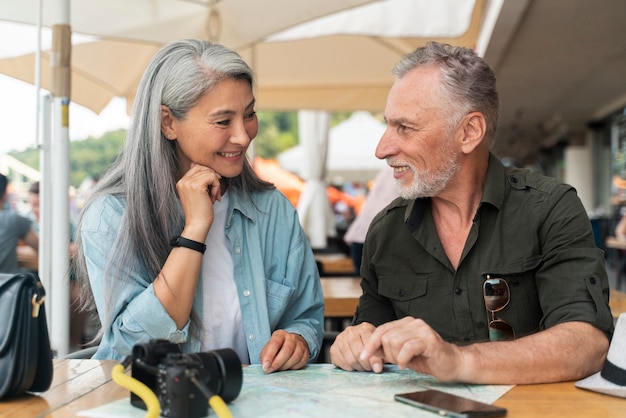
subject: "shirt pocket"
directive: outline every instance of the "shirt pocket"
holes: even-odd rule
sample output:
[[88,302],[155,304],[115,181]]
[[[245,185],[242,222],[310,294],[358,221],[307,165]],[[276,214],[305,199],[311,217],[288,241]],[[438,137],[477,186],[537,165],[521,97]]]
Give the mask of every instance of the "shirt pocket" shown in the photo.
[[271,330],[275,330],[288,307],[289,307],[291,298],[295,291],[295,286],[285,279],[277,280],[266,279],[266,294],[268,314]]
[[509,284],[510,299],[508,304],[501,310],[495,313],[495,317],[504,320],[513,327],[516,339],[517,338],[536,332],[540,329],[540,325],[543,314],[536,284],[535,275],[542,262],[542,256],[536,255],[523,260],[506,265],[497,266],[497,270],[484,273],[483,278],[488,274],[493,278],[502,278]]
[[397,275],[390,277],[380,276],[378,282],[378,293],[382,296],[390,300],[394,309],[397,318],[402,318],[406,316],[411,316],[421,318],[427,321],[430,319],[430,311],[426,298],[428,296],[429,282],[429,274],[417,274],[413,273],[410,275]]

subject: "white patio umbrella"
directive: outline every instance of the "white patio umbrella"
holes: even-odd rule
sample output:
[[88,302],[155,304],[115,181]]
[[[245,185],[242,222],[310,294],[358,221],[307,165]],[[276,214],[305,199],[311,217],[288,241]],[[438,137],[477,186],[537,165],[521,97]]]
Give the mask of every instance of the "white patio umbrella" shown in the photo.
[[[98,114],[103,110],[114,97],[121,97],[126,99],[129,114],[134,97],[141,75],[150,60],[160,47],[155,45],[116,40],[95,41],[91,40],[87,42],[75,43],[72,48],[71,87],[71,98],[73,102],[89,109]],[[33,83],[35,78],[35,65],[36,53],[21,55],[0,59],[0,73],[26,82]],[[52,74],[50,70],[52,51],[44,50],[41,54],[41,86],[45,89],[50,89],[52,85]],[[91,39],[84,37],[80,39]]]
[[[373,1],[351,0],[347,3],[338,0],[328,2],[287,2],[290,6],[284,10],[292,9],[294,4],[314,4],[316,11],[308,16],[325,16],[281,32],[267,32],[261,37],[243,42],[228,37],[225,29],[218,41],[237,50],[254,69],[258,79],[257,102],[260,109],[288,110],[311,109],[330,111],[357,110],[381,111],[392,80],[390,72],[392,66],[401,56],[432,39],[470,46],[480,47],[479,32],[489,32],[489,28],[480,26],[495,1],[477,0],[384,0]],[[163,42],[182,37],[182,27],[188,27],[187,37],[195,33],[206,38],[203,28],[193,24],[199,17],[206,18],[208,5],[168,0],[134,0],[128,8],[114,9],[124,0],[115,0],[104,10],[94,10],[93,15],[101,12],[101,21],[114,22],[100,30],[101,23],[85,27],[81,25],[85,0],[72,0],[73,49],[72,54],[72,101],[99,113],[112,97],[121,96],[132,102],[138,81],[148,61]],[[3,56],[0,46],[0,72],[27,82],[34,82],[33,55]],[[161,21],[161,30],[155,34],[152,25],[142,24],[148,14],[165,19],[164,7],[171,4],[203,9],[187,24],[176,24],[168,20]],[[122,20],[140,4],[147,8],[139,17],[135,31],[128,30],[114,18],[106,18],[116,10]],[[226,19],[226,6],[235,7],[230,3],[243,1],[255,7],[261,4],[270,9],[270,2],[246,2],[242,0],[224,0],[217,5],[222,19]],[[0,20],[8,18],[6,9],[34,1],[15,2],[8,0],[0,0]],[[87,37],[78,38],[77,32],[112,37],[86,44]],[[330,3],[340,10],[358,3],[367,4],[337,13],[322,10],[326,3]],[[44,53],[43,60],[42,87],[49,88],[47,70],[48,54]],[[87,2],[101,8],[104,2],[92,0]],[[241,26],[246,26],[243,20],[247,13],[240,18]],[[175,9],[172,16],[183,13]],[[142,26],[147,31],[140,35]],[[280,21],[282,28],[288,25]],[[13,20],[28,21],[23,18]]]
[[487,25],[483,26],[487,13],[493,12],[494,3],[483,0],[389,0],[372,3],[311,21],[267,38],[265,42],[238,49],[244,58],[251,63],[259,79],[257,99],[260,107],[267,109],[314,109],[328,111],[365,110],[376,112],[384,108],[387,94],[393,81],[391,70],[394,64],[404,55],[431,40],[435,40],[480,49],[481,43],[487,40],[491,28]]
[[299,173],[305,182],[302,192],[299,199],[297,209],[300,220],[312,248],[317,249],[327,247],[327,237],[336,236],[336,230],[333,221],[333,215],[327,195],[324,178],[329,127],[330,115],[326,112],[301,110],[298,118],[299,128],[299,136],[301,140],[304,153],[310,160],[305,163],[301,159],[303,169]]
[[[72,101],[99,113],[113,97],[125,97],[131,103],[141,76],[149,60],[163,43],[182,38],[199,38],[219,42],[231,48],[240,48],[260,42],[267,36],[308,20],[374,1],[370,0],[317,0],[313,2],[296,2],[289,0],[267,0],[256,2],[244,0],[207,0],[203,1],[167,0],[110,0],[106,1],[82,0],[67,0],[70,7],[73,37],[72,62]],[[0,46],[0,73],[35,84],[34,68],[36,45],[33,41],[31,50],[12,54],[7,46]],[[31,24],[36,23],[37,0],[0,0],[0,20]],[[41,87],[51,90],[50,64],[50,35],[44,31]],[[43,26],[49,26],[52,21],[54,2],[43,2]]]
[[[70,19],[73,32],[114,39],[132,40],[160,44],[183,38],[198,38],[218,41],[231,48],[237,48],[257,42],[267,36],[306,21],[373,1],[371,0],[321,0],[309,1],[275,0],[252,1],[246,0],[65,0],[70,7]],[[34,24],[38,21],[36,13],[38,0],[0,0],[0,20]],[[43,26],[51,27],[57,5],[51,1],[43,1]]]

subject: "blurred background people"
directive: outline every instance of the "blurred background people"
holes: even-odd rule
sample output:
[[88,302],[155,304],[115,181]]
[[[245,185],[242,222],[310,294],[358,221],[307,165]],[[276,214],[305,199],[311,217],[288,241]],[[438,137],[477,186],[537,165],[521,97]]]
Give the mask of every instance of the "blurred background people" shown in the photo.
[[21,240],[27,245],[36,253],[38,250],[39,241],[37,236],[33,229],[31,220],[14,212],[7,203],[9,198],[8,188],[9,182],[8,178],[4,175],[0,173],[0,273],[15,273],[19,271],[17,252],[18,242]]
[[371,221],[377,213],[398,196],[397,189],[393,175],[393,168],[388,166],[380,171],[374,179],[371,189],[367,195],[359,213],[348,228],[344,236],[344,241],[350,246],[350,255],[353,261],[356,275],[360,275],[360,267],[364,240]]

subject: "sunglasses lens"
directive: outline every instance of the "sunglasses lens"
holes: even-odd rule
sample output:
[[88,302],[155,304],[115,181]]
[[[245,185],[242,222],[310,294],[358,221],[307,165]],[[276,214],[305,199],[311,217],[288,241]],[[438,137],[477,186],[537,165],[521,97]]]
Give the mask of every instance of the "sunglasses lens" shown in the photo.
[[489,337],[490,341],[499,341],[514,340],[514,331],[511,325],[502,320],[494,320],[489,323]]
[[500,319],[496,319],[494,313],[503,309],[510,302],[510,293],[507,281],[499,278],[488,278],[483,284],[485,307],[491,314],[491,320],[489,323],[489,337],[490,341],[503,341],[515,339],[514,331],[511,325]]
[[497,311],[502,309],[509,303],[509,289],[506,281],[498,278],[490,279],[485,281],[483,286],[484,290],[484,297],[486,308],[491,311]]

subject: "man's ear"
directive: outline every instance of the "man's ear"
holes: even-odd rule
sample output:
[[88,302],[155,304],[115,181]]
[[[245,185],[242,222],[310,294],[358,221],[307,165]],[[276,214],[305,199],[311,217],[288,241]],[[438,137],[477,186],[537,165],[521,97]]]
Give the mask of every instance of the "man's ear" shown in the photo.
[[176,135],[175,130],[173,124],[174,118],[169,107],[165,105],[161,105],[161,126],[162,134],[169,140],[176,140]]
[[463,135],[461,146],[462,151],[466,154],[470,153],[482,143],[486,132],[486,123],[484,115],[479,112],[471,112],[465,116],[462,123]]

